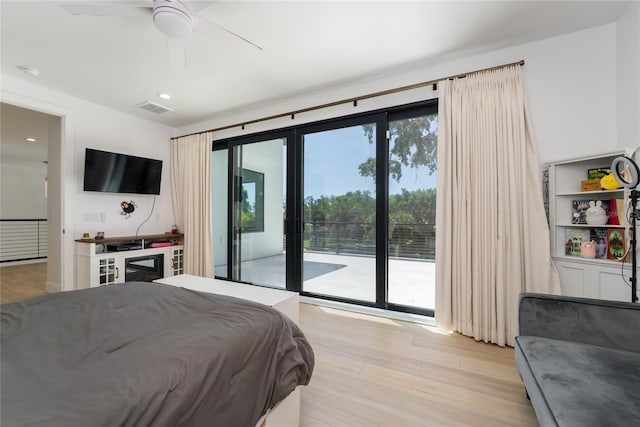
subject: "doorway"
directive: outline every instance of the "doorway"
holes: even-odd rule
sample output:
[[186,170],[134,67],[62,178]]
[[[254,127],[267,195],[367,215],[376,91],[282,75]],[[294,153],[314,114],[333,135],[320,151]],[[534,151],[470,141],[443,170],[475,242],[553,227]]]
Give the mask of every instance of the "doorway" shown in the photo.
[[[39,288],[48,292],[59,291],[63,281],[62,205],[62,174],[61,170],[63,117],[31,109],[24,105],[1,103],[0,108],[2,123],[2,146],[0,154],[2,161],[2,201],[0,209],[0,218],[5,226],[4,231],[12,238],[3,239],[1,268],[5,268],[3,276],[3,287],[12,285],[21,286],[29,292],[16,295],[33,296],[36,288],[30,281],[39,280],[44,274],[46,278]],[[11,264],[19,264],[11,269]]]

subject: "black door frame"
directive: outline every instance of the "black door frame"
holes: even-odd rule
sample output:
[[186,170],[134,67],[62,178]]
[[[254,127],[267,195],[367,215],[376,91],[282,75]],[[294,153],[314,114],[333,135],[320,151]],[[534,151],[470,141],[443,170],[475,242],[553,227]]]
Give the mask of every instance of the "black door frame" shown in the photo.
[[[434,310],[396,304],[388,302],[388,202],[389,198],[388,171],[389,142],[388,137],[388,122],[396,120],[437,113],[437,99],[405,105],[304,124],[242,136],[213,141],[213,150],[228,149],[228,202],[227,252],[228,278],[215,276],[224,280],[231,280],[231,272],[236,261],[233,257],[233,251],[238,249],[237,235],[234,231],[233,221],[234,203],[232,199],[234,182],[233,175],[234,167],[235,147],[243,145],[277,139],[285,139],[287,144],[286,175],[286,215],[284,231],[286,236],[286,289],[297,292],[304,296],[395,311],[433,316]],[[306,292],[302,288],[303,242],[303,210],[304,206],[303,169],[304,165],[303,138],[305,134],[359,125],[366,123],[376,123],[376,284],[376,301],[372,302]]]

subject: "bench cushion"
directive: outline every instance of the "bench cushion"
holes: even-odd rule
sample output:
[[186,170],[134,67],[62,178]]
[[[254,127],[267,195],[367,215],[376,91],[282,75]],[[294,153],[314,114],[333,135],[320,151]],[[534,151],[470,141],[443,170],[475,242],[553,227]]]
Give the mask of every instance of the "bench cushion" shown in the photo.
[[626,426],[635,425],[640,418],[640,353],[626,351],[585,344],[532,336],[518,336],[516,340],[516,359],[526,387],[530,394],[539,420],[542,425],[575,426]]

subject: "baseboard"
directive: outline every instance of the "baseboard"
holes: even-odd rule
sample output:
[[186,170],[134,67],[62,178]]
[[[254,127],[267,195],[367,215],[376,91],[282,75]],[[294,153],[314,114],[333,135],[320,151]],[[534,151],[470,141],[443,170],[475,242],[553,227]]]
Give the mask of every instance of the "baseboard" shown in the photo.
[[47,281],[45,284],[45,290],[49,293],[53,293],[60,292],[61,290],[61,286],[58,284],[57,284]]
[[0,263],[0,268],[14,266],[31,264],[46,263],[48,262],[47,258],[39,258],[37,259],[26,260],[14,261],[9,261]]

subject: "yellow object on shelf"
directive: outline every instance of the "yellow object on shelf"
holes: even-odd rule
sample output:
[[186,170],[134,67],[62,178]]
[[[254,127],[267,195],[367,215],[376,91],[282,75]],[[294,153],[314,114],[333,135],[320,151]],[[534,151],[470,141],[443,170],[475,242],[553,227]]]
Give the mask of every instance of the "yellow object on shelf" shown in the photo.
[[600,184],[603,189],[608,190],[613,190],[617,189],[622,188],[622,186],[616,179],[612,173],[607,175],[602,178]]

